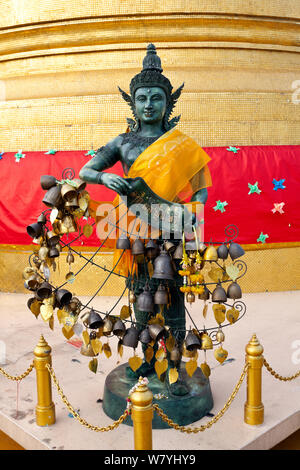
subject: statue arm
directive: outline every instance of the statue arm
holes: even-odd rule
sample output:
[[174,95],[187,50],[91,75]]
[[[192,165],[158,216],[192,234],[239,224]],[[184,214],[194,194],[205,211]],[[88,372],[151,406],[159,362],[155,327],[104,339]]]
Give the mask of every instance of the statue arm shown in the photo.
[[120,194],[126,194],[131,189],[129,184],[123,177],[110,173],[103,172],[107,169],[111,167],[120,160],[119,143],[120,138],[117,137],[105,146],[98,149],[94,157],[80,170],[79,177],[86,182],[94,184],[100,184],[104,185],[108,188],[113,190]]

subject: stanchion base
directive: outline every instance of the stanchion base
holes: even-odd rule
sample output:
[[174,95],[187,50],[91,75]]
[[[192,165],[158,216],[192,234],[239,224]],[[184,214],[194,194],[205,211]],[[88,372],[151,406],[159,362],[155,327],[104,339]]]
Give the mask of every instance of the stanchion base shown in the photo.
[[246,424],[253,425],[259,425],[263,423],[264,421],[264,407],[265,406],[261,405],[257,407],[251,406],[247,406],[249,405],[245,404],[244,409],[244,421]]
[[[182,396],[176,396],[169,393],[166,384],[160,381],[155,373],[147,376],[149,382],[148,386],[154,395],[159,394],[163,394],[169,398],[153,399],[153,403],[157,403],[160,408],[176,423],[180,425],[188,425],[199,420],[209,412],[213,406],[213,400],[209,381],[203,374],[199,367],[191,378],[189,377],[183,364],[181,366],[181,375],[189,389],[189,393]],[[130,389],[137,383],[137,379],[131,379],[126,376],[126,367],[128,367],[128,362],[121,365],[108,374],[105,383],[103,402],[103,411],[115,421],[123,414],[127,404],[126,400],[129,394]],[[153,429],[166,429],[170,427],[154,412],[153,423]],[[132,426],[133,424],[129,416],[123,423]]]
[[51,405],[47,407],[43,407],[37,406],[36,409],[36,424],[39,426],[49,426],[55,423],[56,420],[55,415],[55,406],[53,402]]

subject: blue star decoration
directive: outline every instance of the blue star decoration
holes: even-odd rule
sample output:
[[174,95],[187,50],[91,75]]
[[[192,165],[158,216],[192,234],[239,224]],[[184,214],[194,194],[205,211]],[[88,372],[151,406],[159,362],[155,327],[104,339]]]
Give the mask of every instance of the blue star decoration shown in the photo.
[[223,208],[229,204],[226,201],[222,202],[219,200],[217,201],[216,202],[216,206],[213,207],[213,208],[215,211],[220,210],[221,213],[225,212],[225,208]]
[[282,184],[285,182],[285,179],[281,179],[278,181],[277,182],[274,178],[272,182],[274,186],[273,190],[277,191],[279,189],[284,189],[287,187]]
[[15,161],[18,163],[19,163],[21,158],[25,158],[26,154],[22,154],[22,150],[20,150],[14,155],[16,159]]
[[92,156],[93,157],[94,156],[96,152],[94,150],[90,150],[84,155],[87,156]]
[[231,147],[225,149],[228,151],[230,151],[236,154],[236,153],[241,149],[233,146],[229,146]]
[[47,155],[55,155],[57,152],[57,150],[53,149],[51,149],[46,152],[44,153]]
[[263,234],[263,232],[261,232],[258,239],[257,238],[257,242],[265,243],[266,242],[266,238],[269,238],[269,235],[267,234]]

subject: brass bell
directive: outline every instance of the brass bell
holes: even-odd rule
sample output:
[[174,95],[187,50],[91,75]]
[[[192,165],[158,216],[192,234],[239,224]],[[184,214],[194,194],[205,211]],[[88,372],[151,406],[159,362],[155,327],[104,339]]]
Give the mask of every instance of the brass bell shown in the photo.
[[59,242],[60,238],[59,236],[52,231],[48,231],[46,235],[47,240],[50,246],[51,245],[55,245]]
[[221,343],[224,342],[225,338],[225,336],[222,330],[220,329],[218,329],[218,331],[216,335],[216,340],[219,342],[217,343]]
[[48,255],[49,251],[48,247],[44,245],[39,249],[39,250],[38,254],[39,258],[41,261],[45,261]]
[[138,238],[133,242],[131,252],[132,250],[132,254],[136,256],[144,254],[145,250],[144,244],[141,239]]
[[174,253],[176,249],[176,245],[170,241],[165,241],[164,244],[164,249],[170,254]]
[[50,175],[42,175],[40,178],[40,182],[42,189],[47,190],[54,186],[56,186],[57,182],[56,178]]
[[72,312],[76,312],[76,309],[77,311],[79,307],[80,309],[81,304],[80,300],[76,297],[72,297],[72,298],[69,304],[69,308],[70,308]]
[[35,273],[26,280],[26,284],[30,290],[34,290],[37,289],[40,284],[38,277]]
[[43,225],[46,224],[47,220],[45,214],[43,213],[42,212],[38,218],[37,222]]
[[227,300],[227,296],[225,291],[223,287],[219,284],[217,286],[212,293],[212,301],[215,302],[226,302]]
[[150,343],[152,341],[152,337],[151,337],[148,329],[146,326],[146,328],[142,330],[140,334],[139,339],[142,342],[140,343],[146,344]]
[[176,248],[173,255],[173,259],[179,259],[181,260],[183,256],[183,245],[181,241]]
[[213,345],[212,341],[210,337],[207,333],[205,333],[205,332],[201,334],[201,348],[202,350],[206,350],[213,349]]
[[198,251],[199,249],[200,254],[203,254],[207,247],[206,246],[203,242],[200,242],[198,246]]
[[229,251],[227,246],[224,243],[218,247],[217,250],[218,258],[223,259],[223,260],[227,259]]
[[65,203],[65,208],[70,211],[78,209],[79,207],[77,195],[76,193],[76,196],[66,202]]
[[106,317],[104,321],[103,329],[103,333],[105,336],[110,334],[112,332],[113,328],[113,324],[109,317]]
[[162,251],[159,256],[155,259],[154,263],[154,267],[153,278],[162,279],[166,279],[173,280],[174,278],[174,272],[172,264],[172,261],[169,255],[164,251]]
[[175,346],[171,351],[170,354],[170,360],[176,363],[177,362],[181,359],[181,354],[179,348]]
[[124,335],[126,329],[124,323],[119,319],[118,319],[113,327],[113,334],[117,336],[123,336],[123,333]]
[[22,276],[24,280],[28,280],[30,277],[36,274],[36,268],[30,267],[31,266],[27,267],[23,270]]
[[148,326],[149,333],[152,339],[156,341],[159,341],[166,333],[165,329],[160,325],[158,324],[152,324]]
[[215,247],[211,245],[209,245],[206,249],[204,253],[203,258],[206,261],[217,261],[218,259],[218,255],[217,251]]
[[138,310],[145,312],[154,312],[154,308],[153,297],[150,291],[149,292],[149,288],[145,287],[143,292],[138,296],[137,302],[137,306]]
[[66,261],[69,264],[74,263],[75,260],[74,256],[71,251],[69,251],[67,256]]
[[27,230],[28,235],[33,238],[37,238],[41,235],[43,230],[43,225],[40,223],[38,222],[27,226],[26,230]]
[[230,242],[229,249],[229,254],[232,260],[234,260],[244,255],[245,253],[244,249],[238,244],[234,242]]
[[195,296],[193,292],[188,292],[186,295],[186,301],[191,304],[191,303],[195,302]]
[[41,265],[41,261],[38,256],[35,255],[33,258],[33,260],[32,260],[35,265],[37,269],[39,269]]
[[205,300],[203,301],[209,300],[210,294],[210,293],[207,287],[205,286],[204,285],[204,289],[203,293],[199,294],[198,295],[198,299]]
[[86,187],[86,182],[78,178],[74,178],[72,181],[72,185],[73,183],[75,188],[78,192],[82,192]]
[[240,287],[236,282],[232,282],[229,286],[227,290],[227,297],[231,299],[238,299],[242,297],[242,292]]
[[197,251],[197,245],[195,240],[191,240],[186,243],[185,248],[187,252],[192,252]]
[[137,329],[137,328],[133,327],[133,326],[126,330],[126,331],[122,341],[122,344],[125,346],[131,347],[135,349],[137,346],[138,345],[139,333]]
[[129,295],[129,302],[132,304],[136,302],[136,297],[134,292],[130,290]]
[[72,215],[65,215],[61,221],[58,221],[58,229],[60,234],[74,233],[75,232],[78,230],[76,222]]
[[189,351],[193,351],[196,349],[201,349],[201,343],[198,337],[191,331],[190,330],[185,340],[186,349]]
[[116,248],[118,249],[127,250],[131,248],[130,240],[127,236],[121,235],[118,239],[116,243]]
[[52,186],[46,193],[44,197],[42,202],[47,206],[52,208],[54,207],[58,207],[62,204],[63,200],[61,194],[61,190],[60,185],[56,185],[58,186]]
[[76,196],[77,198],[77,192],[75,188],[71,185],[67,183],[64,183],[61,188],[61,194],[64,200],[68,202],[69,201],[73,200]]
[[91,345],[91,343],[90,343],[87,345],[83,344],[81,348],[80,353],[85,356],[91,357],[95,357],[99,354],[95,354],[93,349]]
[[145,251],[146,249],[146,255],[150,260],[155,258],[158,254],[159,249],[156,243],[151,239],[150,239],[146,245]]
[[97,313],[92,309],[91,309],[87,320],[86,321],[88,328],[93,329],[97,329],[103,326],[103,321],[99,314]]
[[52,246],[49,250],[48,257],[51,258],[59,257],[59,252],[55,246]]
[[51,285],[47,282],[43,282],[38,288],[37,290],[37,294],[39,298],[44,299],[48,298],[50,297],[52,293],[52,289]]
[[166,289],[164,285],[160,284],[154,296],[154,304],[159,305],[167,305],[169,301],[168,291]]
[[72,298],[72,293],[65,289],[58,289],[56,292],[56,298],[58,306],[61,308],[69,304]]

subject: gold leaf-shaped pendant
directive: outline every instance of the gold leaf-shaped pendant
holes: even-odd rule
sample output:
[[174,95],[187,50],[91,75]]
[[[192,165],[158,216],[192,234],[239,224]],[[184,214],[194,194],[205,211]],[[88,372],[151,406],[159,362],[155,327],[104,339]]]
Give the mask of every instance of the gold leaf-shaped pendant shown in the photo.
[[175,345],[175,341],[174,337],[170,334],[166,341],[166,347],[169,352],[170,352],[174,349]]
[[53,311],[53,306],[48,304],[49,305],[46,305],[42,304],[40,308],[40,313],[42,317],[45,322],[48,322],[49,320],[53,315],[54,309]]
[[98,362],[97,358],[93,358],[89,363],[89,369],[94,373],[96,373],[97,372]]
[[72,328],[71,329],[67,331],[64,326],[62,329],[62,332],[67,340],[71,338],[74,334],[74,332]]
[[97,355],[102,352],[102,344],[100,340],[96,338],[91,340],[91,344],[94,354]]
[[154,270],[153,265],[153,264],[150,260],[147,265],[148,269],[149,277],[152,278]]
[[214,315],[216,320],[219,325],[223,323],[225,319],[226,306],[219,304],[215,304],[217,305],[213,305],[213,309]]
[[195,372],[197,368],[197,361],[194,359],[189,360],[191,361],[186,362],[185,366],[187,373],[191,378]]
[[211,370],[209,366],[206,362],[205,362],[201,364],[200,367],[202,371],[206,378],[208,378],[210,376],[211,372]]
[[236,322],[239,316],[239,311],[237,309],[233,308],[227,310],[226,315],[227,320],[232,324]]
[[118,344],[117,349],[118,353],[120,356],[121,358],[123,355],[123,345],[121,341],[119,341]]
[[226,267],[226,271],[230,278],[234,281],[238,278],[240,272],[237,266],[232,264]]
[[84,213],[88,207],[89,202],[90,198],[90,197],[87,191],[83,191],[79,194],[78,199],[78,204],[82,212]]
[[130,367],[134,372],[142,365],[143,361],[139,356],[134,355],[134,356],[130,358],[128,362]]
[[155,364],[155,370],[159,379],[160,379],[161,375],[166,371],[168,367],[168,363],[167,359],[163,359],[162,361],[156,361]]
[[87,238],[90,237],[93,232],[93,227],[91,225],[87,224],[83,227],[83,233]]
[[49,326],[51,330],[54,330],[54,316],[52,316],[49,320]]
[[31,303],[30,308],[31,312],[35,315],[36,319],[39,316],[40,312],[40,310],[42,303],[36,299]]
[[103,336],[103,326],[98,329],[96,334],[97,338],[99,338]]
[[206,319],[208,309],[208,305],[206,303],[203,308],[203,312],[201,313],[203,313],[203,317]]
[[161,361],[166,358],[166,354],[163,348],[159,348],[161,349],[158,349],[155,355],[155,358],[159,361]]
[[131,311],[129,306],[126,305],[122,306],[120,313],[120,317],[122,320],[126,319],[131,316],[130,315]]
[[59,323],[63,323],[64,321],[64,319],[67,315],[68,317],[68,311],[67,313],[64,309],[61,309],[57,310],[57,316]]
[[105,343],[103,346],[103,351],[107,358],[109,358],[112,354],[111,349],[108,343]]
[[179,375],[176,367],[174,368],[170,368],[169,373],[169,383],[171,384],[177,382]]
[[229,353],[220,346],[219,348],[214,351],[214,355],[218,362],[220,362],[222,364],[226,359]]
[[219,267],[214,267],[208,272],[208,276],[215,282],[219,282],[222,278],[223,274],[223,269]]
[[90,339],[89,334],[87,330],[84,330],[82,333],[82,334],[83,341],[85,345],[86,347],[89,343]]
[[150,363],[153,357],[154,353],[154,351],[152,347],[147,347],[146,351],[145,352],[145,358],[148,364],[149,363]]

